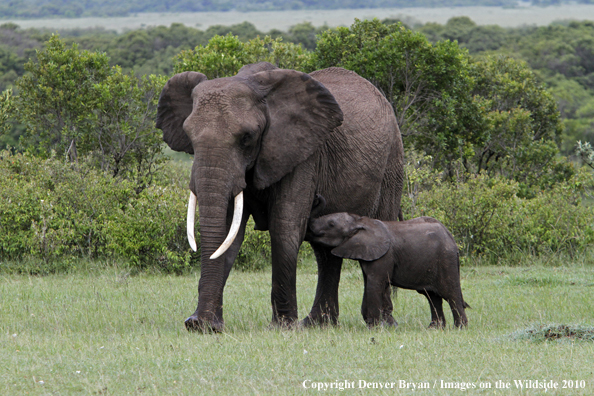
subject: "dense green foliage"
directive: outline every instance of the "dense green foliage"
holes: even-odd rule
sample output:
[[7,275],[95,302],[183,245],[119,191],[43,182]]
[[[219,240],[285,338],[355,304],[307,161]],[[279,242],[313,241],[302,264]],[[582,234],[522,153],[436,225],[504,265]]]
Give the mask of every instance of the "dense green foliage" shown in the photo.
[[532,197],[522,196],[522,184],[500,176],[490,176],[484,172],[477,175],[469,175],[460,161],[456,164],[456,181],[444,182],[444,177],[431,166],[431,157],[421,156],[414,152],[409,152],[405,169],[405,185],[402,204],[405,219],[421,216],[431,216],[440,220],[449,228],[461,249],[462,255],[469,257],[478,256],[494,262],[517,252],[526,252],[537,255],[546,255],[563,251],[573,254],[582,250],[594,243],[594,208],[584,203],[583,199],[594,186],[594,179],[589,171],[583,168],[565,181],[559,181],[551,187],[539,191]]
[[[198,264],[199,255],[191,252],[185,236],[186,186],[188,169],[172,163],[163,168],[152,186],[137,194],[133,183],[98,171],[87,163],[80,163],[78,169],[58,158],[44,159],[27,154],[13,154],[3,150],[0,157],[0,261],[34,259],[41,263],[39,271],[52,272],[67,269],[81,258],[92,259],[110,258],[124,261],[136,269],[152,268],[167,272],[185,272]],[[489,178],[485,175],[472,176],[464,182],[446,183],[424,162],[411,161],[407,168],[407,185],[403,199],[405,218],[427,215],[439,218],[452,232],[466,257],[482,256],[494,262],[517,251],[544,255],[563,251],[572,254],[582,251],[594,241],[593,210],[582,204],[581,193],[593,182],[590,175],[581,173],[530,199],[518,197],[519,184],[506,179]],[[235,267],[241,270],[260,270],[268,267],[270,259],[270,240],[268,234],[256,231],[248,224],[246,236]],[[311,258],[311,250],[303,245],[302,256]]]
[[[71,32],[63,38],[33,30],[23,31],[12,25],[0,25],[4,41],[4,76],[19,78],[0,98],[0,139],[9,142],[21,135],[18,149],[29,154],[3,153],[0,160],[2,209],[0,259],[41,260],[48,271],[82,258],[119,258],[138,268],[157,268],[180,273],[194,267],[198,256],[191,254],[184,235],[185,199],[185,178],[174,178],[175,164],[157,167],[163,159],[160,133],[154,129],[155,100],[167,75],[188,70],[204,72],[210,79],[233,75],[244,65],[264,60],[282,67],[307,71],[336,65],[354,70],[374,83],[391,102],[401,126],[407,153],[407,189],[403,202],[406,218],[431,214],[449,227],[467,258],[480,257],[493,262],[516,251],[540,255],[563,251],[575,254],[594,242],[593,213],[581,198],[592,189],[592,176],[560,156],[559,143],[575,152],[572,125],[587,124],[588,106],[591,98],[587,65],[579,66],[571,55],[559,60],[575,64],[564,74],[538,64],[527,43],[535,37],[547,36],[540,28],[508,29],[477,26],[467,18],[454,18],[445,25],[427,24],[414,31],[395,21],[356,21],[352,26],[323,31],[312,45],[316,28],[306,23],[293,27],[289,33],[275,32],[260,36],[251,24],[209,28],[206,32],[180,25],[139,30],[118,35],[100,30],[94,38],[87,32]],[[235,268],[255,271],[266,267],[270,259],[269,236],[249,229]],[[592,149],[586,138],[576,152],[585,164],[592,166]],[[571,24],[550,29],[563,32],[567,29],[589,31],[592,24]],[[19,122],[27,128],[23,134],[14,126]],[[47,40],[44,49],[37,49],[41,39]],[[162,76],[145,76],[156,69]]]
[[84,139],[91,135],[93,124],[92,114],[99,103],[100,94],[94,85],[105,80],[110,72],[107,58],[104,54],[85,51],[80,52],[75,44],[68,50],[58,36],[52,36],[48,42],[45,50],[37,52],[37,61],[29,61],[25,66],[26,74],[18,80],[17,87],[20,92],[16,99],[17,103],[18,118],[27,126],[26,138],[32,140],[27,146],[37,146],[44,151],[57,150],[61,155],[71,149],[76,149],[77,141],[79,146],[85,145]]
[[[212,26],[204,31],[177,23],[167,27],[161,26],[129,31],[121,34],[97,28],[58,31],[68,46],[75,42],[80,49],[105,53],[108,57],[111,66],[118,65],[126,72],[134,70],[137,75],[152,74],[169,75],[173,70],[173,59],[180,51],[193,49],[200,45],[207,45],[210,39],[217,35],[223,36],[230,33],[245,42],[258,36],[262,37],[268,35],[275,39],[281,37],[285,43],[301,43],[304,49],[315,49],[316,35],[327,29],[326,26],[314,27],[309,21],[295,25],[286,32],[275,30],[266,33],[257,30],[253,24],[246,22],[229,26]],[[52,33],[46,30],[28,29],[20,29],[15,23],[0,24],[0,91],[10,87],[16,79],[25,73],[24,65],[32,58],[36,58],[35,49],[40,49],[46,41],[50,39]]]
[[429,23],[417,29],[435,43],[444,40],[456,40],[463,47],[467,48],[471,54],[490,53],[496,52],[510,55],[516,59],[523,60],[534,70],[541,81],[545,83],[557,103],[564,125],[564,129],[560,143],[561,152],[565,155],[572,155],[577,140],[588,141],[594,140],[592,125],[594,125],[594,54],[594,23],[589,21],[561,23],[557,23],[542,27],[502,28],[498,26],[479,26],[467,17],[451,18],[445,25]]
[[487,172],[490,176],[499,175],[519,182],[521,196],[533,196],[535,191],[549,187],[555,183],[570,178],[574,171],[573,166],[560,156],[557,143],[560,138],[562,127],[560,115],[553,97],[526,64],[504,56],[491,56],[474,61],[471,74],[474,82],[471,92],[483,118],[480,132],[472,131],[473,154],[471,160],[465,162],[467,169],[472,168],[473,173]]
[[[151,186],[137,194],[134,182],[114,177],[98,170],[90,162],[82,162],[76,167],[56,157],[42,158],[28,154],[13,154],[6,150],[0,152],[0,263],[11,261],[35,262],[34,266],[12,266],[13,270],[37,273],[58,272],[74,268],[81,259],[91,260],[106,259],[124,262],[135,270],[155,269],[162,272],[183,273],[198,266],[200,253],[192,252],[187,241],[185,224],[189,170],[186,165],[169,163],[160,170]],[[270,259],[270,239],[267,233],[254,231],[250,222],[235,268],[242,270],[260,270],[268,267]],[[304,248],[303,255],[310,258],[311,252]]]
[[[573,154],[576,140],[592,141],[594,88],[590,83],[593,61],[594,24],[590,22],[574,22],[538,27],[504,28],[497,26],[479,26],[467,17],[451,18],[445,25],[430,23],[415,27],[414,31],[422,33],[431,43],[456,52],[456,47],[445,45],[444,40],[457,41],[461,48],[466,48],[471,56],[486,54],[501,53],[526,62],[529,67],[535,71],[534,79],[545,86],[557,104],[565,128],[558,143],[564,156]],[[274,31],[260,32],[251,23],[246,23],[230,26],[212,26],[204,31],[179,24],[173,24],[169,27],[161,26],[125,32],[121,34],[99,29],[80,29],[60,32],[67,45],[76,42],[80,49],[103,52],[107,55],[111,66],[119,65],[126,74],[133,69],[137,76],[149,74],[170,75],[174,68],[174,59],[182,50],[192,50],[199,45],[206,46],[212,37],[231,33],[244,42],[259,36],[282,37],[284,43],[301,43],[304,49],[314,50],[316,43],[315,35],[323,32],[326,27],[315,27],[308,23],[296,25],[287,32]],[[24,65],[51,36],[50,32],[33,29],[24,30],[13,24],[0,25],[0,91],[13,86],[16,79],[25,73]],[[16,145],[23,129],[13,129],[0,140],[0,144]],[[365,48],[369,52],[373,52],[373,48]],[[388,24],[394,20],[384,20]]]
[[194,50],[182,51],[176,58],[174,69],[175,73],[199,70],[210,79],[233,76],[245,65],[264,61],[272,63],[281,68],[302,70],[310,58],[301,46],[290,43],[284,43],[280,37],[273,39],[269,36],[262,38],[256,38],[244,43],[239,40],[237,36],[229,34],[225,36],[214,36],[206,46],[199,46]]
[[148,186],[157,166],[162,160],[162,139],[154,124],[157,99],[165,81],[163,77],[149,76],[139,79],[132,74],[123,74],[119,66],[109,67],[107,55],[97,52],[79,51],[75,43],[69,49],[59,37],[53,34],[43,51],[38,51],[36,61],[30,61],[24,66],[28,73],[15,82],[19,93],[14,100],[15,117],[27,126],[25,133],[21,138],[21,144],[26,150],[47,157],[53,150],[77,163],[79,154],[89,156],[100,170],[135,181],[138,191]]
[[582,194],[585,183],[592,182],[591,175],[583,174],[577,175],[568,181],[556,184],[552,189],[540,192],[533,198],[519,198],[520,187],[518,183],[498,177],[490,178],[482,174],[477,176],[472,176],[463,182],[444,183],[420,190],[413,196],[415,205],[412,209],[411,197],[407,195],[403,200],[403,206],[408,218],[424,215],[435,217],[444,223],[453,234],[464,256],[482,256],[495,262],[515,252],[526,252],[538,255],[547,255],[563,251],[573,254],[594,243],[593,208],[582,204]]
[[11,113],[13,112],[14,102],[12,95],[12,90],[8,89],[0,94],[0,136],[5,133],[9,130],[9,126],[8,122],[10,118]]
[[44,159],[28,154],[12,154],[8,151],[1,151],[0,156],[0,260],[34,258],[53,264],[47,268],[59,268],[81,258],[98,258],[109,257],[122,258],[139,268],[155,266],[167,271],[181,271],[192,261],[186,241],[184,222],[186,192],[174,181],[180,176],[173,174],[161,177],[165,183],[159,183],[136,194],[134,183],[107,175],[84,163],[80,163],[78,168],[55,157]]

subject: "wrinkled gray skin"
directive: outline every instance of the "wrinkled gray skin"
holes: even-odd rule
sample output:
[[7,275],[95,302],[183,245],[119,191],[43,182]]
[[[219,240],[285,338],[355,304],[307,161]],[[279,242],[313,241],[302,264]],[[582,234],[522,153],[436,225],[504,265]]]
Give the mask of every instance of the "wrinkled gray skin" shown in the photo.
[[[201,73],[186,72],[173,76],[166,84],[159,99],[157,125],[163,132],[164,139],[173,150],[195,154],[189,187],[197,196],[200,222],[201,266],[198,308],[184,323],[189,330],[220,331],[223,327],[223,289],[243,239],[246,221],[251,214],[258,230],[270,230],[272,252],[272,323],[280,325],[292,325],[298,317],[296,294],[296,267],[298,250],[304,238],[315,193],[323,194],[327,202],[324,213],[347,211],[393,221],[399,216],[403,173],[403,149],[400,133],[391,106],[373,85],[353,72],[336,67],[307,74],[292,70],[279,69],[266,62],[243,67],[236,76],[209,80]],[[339,315],[338,288],[342,259],[331,255],[329,248],[313,243],[313,248],[320,268],[314,305],[302,324],[335,323]],[[242,190],[244,194],[245,208],[238,236],[224,256],[213,260],[209,258],[225,238],[230,227],[235,197]],[[386,321],[393,321],[388,287],[382,305]]]
[[391,221],[385,222],[346,213],[335,213],[310,220],[310,237],[313,241],[332,248],[331,253],[339,257],[359,260],[363,272],[365,287],[361,311],[365,321],[370,326],[377,325],[381,320],[383,292],[388,284],[402,288],[415,290],[427,297],[431,310],[431,322],[429,327],[444,327],[446,323],[442,307],[442,299],[446,300],[450,305],[456,327],[467,326],[465,310],[468,306],[463,299],[460,283],[458,248],[452,236],[445,226],[435,219],[428,217],[422,217],[400,222]]

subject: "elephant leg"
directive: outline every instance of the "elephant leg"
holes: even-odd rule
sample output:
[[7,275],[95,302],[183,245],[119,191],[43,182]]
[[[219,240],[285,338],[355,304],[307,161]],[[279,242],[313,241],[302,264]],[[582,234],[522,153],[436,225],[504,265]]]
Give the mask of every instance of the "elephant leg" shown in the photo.
[[269,199],[269,226],[271,241],[272,275],[272,282],[271,301],[273,313],[272,320],[272,325],[291,326],[297,321],[298,317],[296,290],[296,275],[298,254],[300,246],[304,239],[315,193],[315,183],[311,183],[315,178],[313,163],[306,162],[299,165],[293,173],[283,178],[280,184],[273,190]]
[[298,317],[296,291],[296,273],[297,257],[300,243],[299,238],[295,236],[295,232],[280,232],[271,230],[272,270],[272,280],[271,303],[273,312],[272,317],[272,324],[275,325],[291,327]]
[[382,324],[383,320],[383,301],[386,284],[385,286],[386,280],[380,279],[376,276],[370,275],[367,279],[364,293],[365,295],[366,310],[367,316],[364,320],[369,328]]
[[385,326],[392,327],[396,327],[399,325],[392,315],[393,310],[393,306],[391,297],[392,293],[392,288],[389,282],[385,286],[384,292],[382,294],[382,322]]
[[[338,289],[342,264],[343,259],[331,254],[331,248],[312,243],[311,245],[314,251],[316,257],[318,268],[318,280],[314,302],[309,315],[301,321],[303,326],[310,326],[324,324],[330,324],[337,325],[339,313]],[[367,306],[364,301],[363,306]],[[367,315],[363,314],[364,318]]]
[[468,322],[465,310],[466,305],[463,300],[461,292],[459,294],[460,297],[456,298],[449,299],[447,300],[450,306],[454,320],[454,325],[459,328],[467,326]]
[[[361,313],[363,318],[365,322],[367,322],[368,314],[368,307],[365,290],[367,290],[367,275],[364,269],[363,271],[364,287],[364,291],[362,300],[361,309]],[[362,268],[363,269],[363,265]]]
[[430,306],[431,312],[431,321],[428,328],[444,328],[446,323],[445,316],[443,312],[443,300],[441,296],[434,292],[430,291],[423,290],[418,292],[426,296],[428,300]]
[[[242,221],[238,233],[234,241],[224,255],[224,271],[223,286],[225,285],[233,265],[244,239],[246,224],[250,214],[244,211]],[[216,303],[216,308],[214,320],[209,326],[211,331],[219,332],[224,328],[223,309],[223,295],[222,292],[219,299]],[[185,324],[187,330],[204,330],[204,324],[199,320],[198,307],[193,315],[187,318]],[[230,218],[228,218],[228,224],[230,224]]]

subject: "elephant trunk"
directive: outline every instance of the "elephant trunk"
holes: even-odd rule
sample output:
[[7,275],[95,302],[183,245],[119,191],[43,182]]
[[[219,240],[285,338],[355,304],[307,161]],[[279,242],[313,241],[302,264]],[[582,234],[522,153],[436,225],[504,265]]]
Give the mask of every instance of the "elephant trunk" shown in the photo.
[[[201,274],[199,284],[199,298],[198,307],[191,325],[193,327],[210,328],[216,331],[220,331],[223,325],[222,314],[222,299],[224,286],[226,278],[225,258],[224,253],[230,246],[239,230],[242,216],[243,199],[242,186],[234,182],[234,177],[227,177],[232,173],[222,168],[208,167],[195,164],[189,189],[197,194],[191,193],[188,211],[188,237],[191,246],[195,244],[193,232],[194,228],[193,219],[195,211],[195,202],[197,197],[200,222],[201,260]],[[231,199],[236,195],[233,219],[231,222]]]
[[[219,322],[222,329],[222,319],[218,313],[222,311],[222,298],[225,279],[225,273],[224,256],[211,261],[210,257],[222,243],[227,233],[227,213],[228,201],[225,195],[217,193],[198,192],[200,222],[201,256],[201,273],[199,283],[199,300],[196,315],[205,326],[216,329]],[[217,202],[213,205],[208,201],[216,198]]]

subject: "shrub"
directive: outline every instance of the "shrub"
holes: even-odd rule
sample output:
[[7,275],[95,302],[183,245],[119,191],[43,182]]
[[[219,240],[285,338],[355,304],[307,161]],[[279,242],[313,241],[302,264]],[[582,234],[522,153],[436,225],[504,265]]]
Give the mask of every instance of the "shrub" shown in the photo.
[[[161,271],[179,273],[185,272],[197,263],[198,255],[192,254],[187,241],[185,220],[186,210],[186,192],[177,188],[153,186],[142,191],[135,199],[131,200],[120,210],[115,211],[104,223],[104,233],[106,241],[106,251],[108,256],[127,258],[132,266],[142,269],[153,267]],[[199,244],[199,234],[196,239]]]
[[154,267],[167,272],[182,272],[197,262],[196,255],[191,253],[185,237],[186,190],[174,185],[167,187],[153,186],[137,194],[133,182],[114,178],[83,163],[77,168],[53,157],[42,159],[26,154],[12,154],[8,151],[2,151],[0,157],[0,260],[15,260],[39,258],[49,263],[56,263],[55,269],[59,268],[58,261],[81,258],[118,258],[139,269]]
[[[191,251],[186,239],[185,224],[187,195],[187,166],[173,163],[163,168],[155,180],[159,183],[137,193],[135,182],[112,177],[83,162],[76,166],[54,157],[43,159],[27,154],[14,154],[4,150],[0,154],[0,260],[2,270],[32,273],[61,272],[80,267],[91,259],[122,263],[136,270],[153,270],[179,274],[199,266],[199,255]],[[484,258],[486,262],[495,262],[501,257],[511,259],[518,252],[545,255],[560,252],[573,255],[594,242],[594,209],[582,204],[581,193],[593,183],[592,176],[583,168],[568,181],[558,183],[550,189],[538,192],[532,199],[518,197],[519,183],[504,178],[489,178],[484,173],[454,182],[441,182],[437,173],[426,171],[430,158],[407,164],[407,190],[402,203],[406,219],[427,214],[441,220],[452,232],[464,256]],[[251,220],[246,229],[244,242],[235,264],[235,270],[256,271],[268,268],[270,261],[270,238],[267,232],[255,231]],[[312,251],[306,242],[300,250],[301,257],[311,261]]]
[[75,161],[81,156],[91,156],[95,167],[117,176],[136,181],[138,191],[150,185],[156,168],[166,158],[161,155],[163,147],[161,134],[156,129],[154,121],[158,98],[166,79],[152,75],[139,78],[132,74],[124,74],[119,66],[110,67],[108,58],[105,53],[80,51],[75,43],[69,49],[58,35],[52,35],[45,45],[45,49],[37,52],[36,59],[29,61],[25,66],[27,73],[16,81],[17,93],[11,105],[9,90],[0,99],[0,124],[8,109],[11,115],[26,126],[26,132],[20,139],[25,150],[46,156],[53,150]]
[[[581,196],[585,186],[592,183],[592,177],[583,169],[575,174],[570,180],[558,183],[550,189],[540,191],[531,199],[517,197],[521,186],[515,181],[498,177],[490,178],[485,174],[471,176],[468,180],[449,183],[434,183],[417,192],[403,195],[403,211],[408,218],[426,215],[437,218],[449,228],[460,248],[461,254],[468,256],[484,256],[493,259],[518,251],[526,252],[538,255],[564,251],[572,254],[587,247],[594,242],[594,208],[583,205]],[[423,172],[412,173],[410,163],[407,172],[408,186],[417,186],[424,182],[410,178]],[[423,180],[431,181],[432,175]]]
[[270,267],[271,257],[270,237],[268,232],[256,231],[253,229],[255,224],[251,218],[247,225],[244,240],[233,268],[245,271],[258,271]]
[[490,179],[484,174],[471,177],[464,183],[445,183],[430,190],[421,195],[417,204],[419,208],[419,215],[430,215],[439,219],[448,227],[460,245],[462,254],[467,255],[492,251],[499,251],[509,246],[509,226],[520,200],[515,195],[518,189],[517,183],[508,180],[496,178]]

